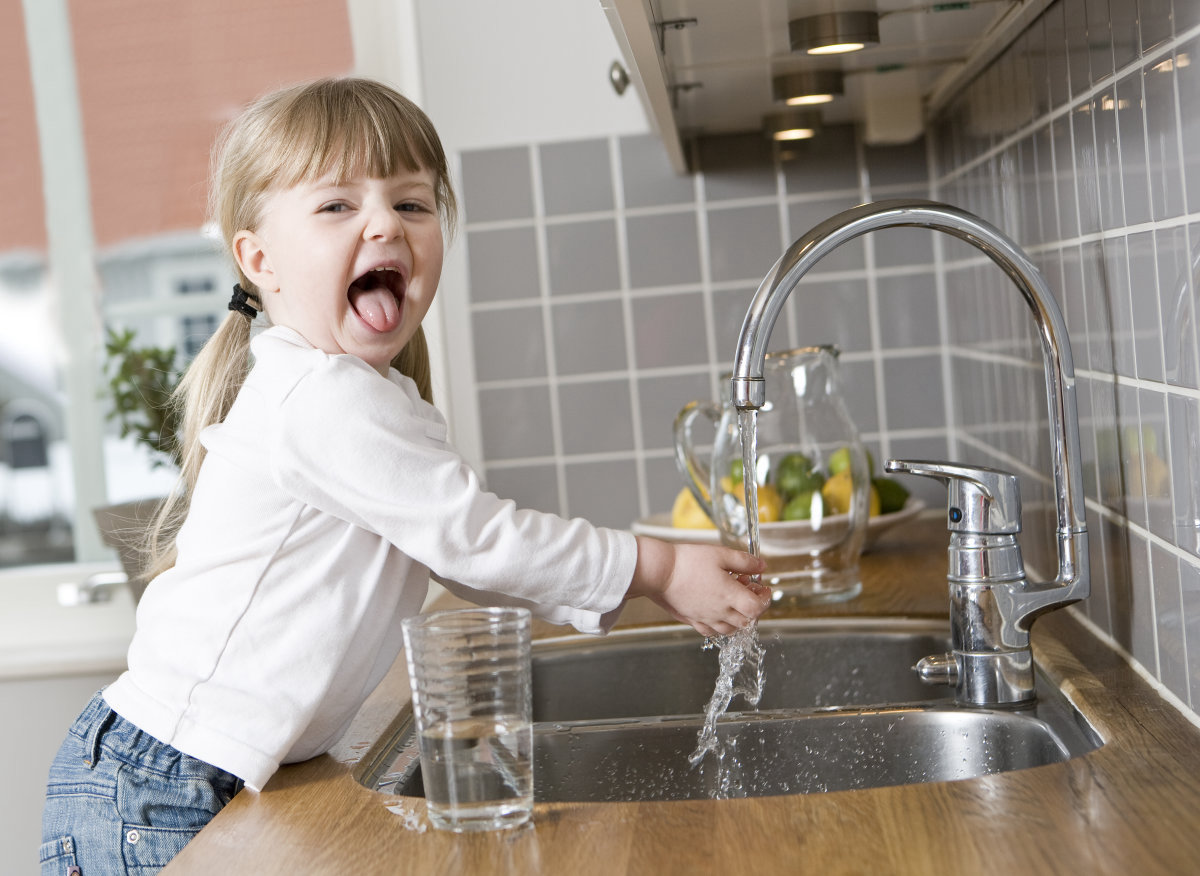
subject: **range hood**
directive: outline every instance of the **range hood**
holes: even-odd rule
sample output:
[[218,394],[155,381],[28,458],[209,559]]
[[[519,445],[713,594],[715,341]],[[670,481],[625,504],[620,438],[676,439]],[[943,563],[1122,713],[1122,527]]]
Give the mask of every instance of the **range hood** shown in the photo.
[[[980,0],[929,3],[918,0],[600,0],[622,50],[627,70],[677,172],[687,172],[684,142],[699,136],[763,131],[764,117],[783,108],[774,98],[772,82],[775,76],[803,71],[841,71],[845,93],[817,109],[824,124],[853,123],[860,125],[867,143],[901,143],[916,139],[928,119],[1047,8],[1051,0]],[[850,54],[815,56],[792,52],[788,21],[831,12],[877,12],[879,44]]]

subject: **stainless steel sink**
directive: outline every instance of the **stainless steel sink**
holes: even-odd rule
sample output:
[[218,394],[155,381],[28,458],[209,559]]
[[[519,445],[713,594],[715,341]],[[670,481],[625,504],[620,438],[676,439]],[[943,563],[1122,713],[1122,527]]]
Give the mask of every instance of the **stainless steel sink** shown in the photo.
[[[715,652],[702,650],[696,634],[676,626],[623,630],[602,639],[573,636],[536,643],[533,663],[535,798],[542,802],[704,799],[820,792],[960,779],[1059,762],[1097,748],[1102,741],[1068,700],[1039,673],[1037,705],[1025,710],[980,710],[955,705],[951,691],[919,683],[911,666],[921,657],[948,648],[946,626],[925,621],[890,621],[776,620],[760,622],[760,636],[767,650],[765,691],[757,711],[732,711],[719,722],[718,734],[728,753],[721,767],[711,755],[694,768],[689,763],[717,671]],[[405,719],[382,755],[361,771],[360,782],[392,795],[423,796],[413,723]],[[735,699],[732,709],[747,708]]]
[[[544,722],[700,714],[709,700],[719,668],[716,649],[702,649],[697,633],[677,625],[619,630],[603,638],[572,636],[540,642],[533,658],[533,721]],[[767,681],[758,710],[903,703],[951,696],[953,692],[923,685],[911,668],[921,657],[949,650],[949,635],[945,623],[908,620],[778,620],[761,621],[758,633],[766,651],[764,665]]]
[[609,801],[697,799],[823,792],[960,779],[1059,762],[1071,756],[1070,747],[1049,723],[1033,716],[1002,712],[981,712],[949,706],[795,714],[786,712],[738,714],[720,724],[719,735],[727,746],[724,777],[715,759],[706,757],[693,769],[687,757],[696,747],[700,720],[680,719],[609,726],[586,725],[541,731],[535,739],[535,796],[542,801]]

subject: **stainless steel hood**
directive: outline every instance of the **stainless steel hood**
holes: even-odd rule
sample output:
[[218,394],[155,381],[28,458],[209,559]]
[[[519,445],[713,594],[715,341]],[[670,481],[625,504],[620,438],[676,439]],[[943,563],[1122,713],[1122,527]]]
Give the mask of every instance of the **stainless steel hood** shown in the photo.
[[[844,74],[845,94],[819,109],[825,124],[853,122],[862,126],[867,143],[907,142],[919,135],[924,122],[1032,22],[1052,0],[993,0],[931,3],[920,0],[601,0],[620,45],[632,80],[678,171],[686,172],[683,143],[694,136],[763,130],[763,117],[783,107],[773,100],[772,77],[802,70],[839,70]],[[879,45],[846,55],[812,56],[791,52],[788,27],[789,20],[833,11],[879,13]]]

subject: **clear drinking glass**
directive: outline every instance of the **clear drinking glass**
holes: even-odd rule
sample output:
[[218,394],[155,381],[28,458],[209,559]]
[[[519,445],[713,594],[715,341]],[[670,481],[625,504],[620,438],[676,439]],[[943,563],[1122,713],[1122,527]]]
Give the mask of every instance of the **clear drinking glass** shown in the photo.
[[511,828],[530,821],[533,803],[533,777],[531,707],[530,611],[522,608],[482,608],[434,612],[405,619],[403,626],[407,662],[420,745],[421,766],[429,819],[435,828],[461,832]]

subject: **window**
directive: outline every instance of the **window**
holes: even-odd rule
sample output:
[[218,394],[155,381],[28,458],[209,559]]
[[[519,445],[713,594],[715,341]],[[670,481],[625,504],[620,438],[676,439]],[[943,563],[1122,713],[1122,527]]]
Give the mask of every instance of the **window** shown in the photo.
[[216,287],[216,283],[215,278],[210,275],[208,276],[181,278],[176,284],[176,293],[184,295],[199,293],[211,293],[215,291]]
[[4,428],[4,442],[8,464],[11,469],[40,468],[48,466],[47,442],[45,430],[37,418],[28,414],[18,414]]
[[[229,5],[221,0],[194,0],[163,17],[159,0],[123,0],[119,3],[0,4],[0,103],[7,117],[0,127],[0,148],[14,173],[0,174],[0,198],[23,207],[0,217],[0,566],[113,556],[93,531],[93,507],[163,494],[174,482],[174,472],[153,466],[149,457],[105,420],[103,337],[94,313],[99,309],[105,328],[135,330],[138,346],[176,347],[181,364],[191,358],[225,316],[232,272],[203,228],[210,147],[222,125],[250,100],[284,82],[343,74],[355,67],[345,0],[263,0],[254,7],[261,28],[227,28],[220,23]],[[75,281],[56,288],[58,253],[70,252],[62,264],[78,266],[79,247],[50,247],[49,239],[65,236],[84,246],[100,289]],[[39,109],[53,108],[53,137],[38,139]],[[47,186],[45,181],[77,180],[71,172],[49,173],[82,165],[85,186]],[[60,58],[64,26],[74,50],[73,65]],[[143,52],[143,46],[169,43],[176,48],[167,55]],[[274,26],[289,38],[263,43],[261,32]],[[231,73],[225,57],[253,59]],[[210,43],[218,30],[224,51],[214,55]],[[63,90],[60,77],[73,76],[75,89]],[[69,11],[69,22],[53,11],[61,5]]]
[[31,562],[69,561],[73,555],[68,518],[69,505],[64,499],[51,458],[51,436],[57,424],[52,422],[54,413],[35,398],[10,398],[0,409],[0,567]]
[[196,355],[204,344],[215,332],[219,324],[217,316],[210,314],[194,316],[185,316],[181,321],[182,351],[185,359],[189,361]]

